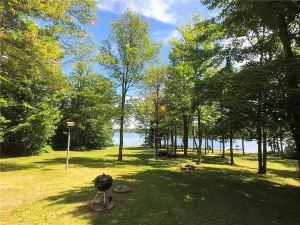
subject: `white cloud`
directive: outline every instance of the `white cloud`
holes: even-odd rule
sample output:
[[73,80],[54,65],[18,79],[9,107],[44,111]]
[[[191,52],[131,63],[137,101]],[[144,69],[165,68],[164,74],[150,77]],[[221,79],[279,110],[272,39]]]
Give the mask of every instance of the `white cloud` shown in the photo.
[[164,42],[167,43],[172,39],[179,39],[181,37],[181,33],[176,29],[176,30],[171,31],[169,34],[167,38],[165,38]]
[[186,1],[184,0],[99,0],[96,7],[100,10],[112,12],[117,14],[121,14],[127,9],[138,13],[146,17],[155,19],[164,23],[175,24],[178,22],[178,15],[170,8],[179,1]]

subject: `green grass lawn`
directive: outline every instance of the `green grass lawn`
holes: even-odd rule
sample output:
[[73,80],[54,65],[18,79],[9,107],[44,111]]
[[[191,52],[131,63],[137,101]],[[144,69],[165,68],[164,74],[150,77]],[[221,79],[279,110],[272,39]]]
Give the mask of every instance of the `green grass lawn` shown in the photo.
[[[268,168],[268,173],[265,177],[257,175],[257,162],[255,153],[244,156],[236,153],[235,166],[231,166],[221,159],[218,153],[210,154],[205,158],[200,170],[185,172],[179,170],[177,166],[189,163],[194,163],[195,155],[185,159],[180,157],[176,159],[153,159],[153,151],[136,148],[124,148],[124,162],[117,162],[117,147],[112,147],[104,150],[87,152],[71,152],[69,171],[64,171],[65,152],[59,151],[38,156],[1,159],[1,225],[34,224],[61,224],[100,224],[121,224],[136,225],[140,224],[183,225],[201,224],[206,225],[294,225],[300,222],[300,206],[299,183],[297,179],[297,162],[292,160],[283,160],[269,155]],[[115,209],[108,213],[97,213],[89,211],[88,204],[96,193],[92,181],[95,177],[103,172],[112,175],[114,179],[113,187],[122,184],[130,185],[132,192],[124,194],[119,194],[108,191],[116,205]]]

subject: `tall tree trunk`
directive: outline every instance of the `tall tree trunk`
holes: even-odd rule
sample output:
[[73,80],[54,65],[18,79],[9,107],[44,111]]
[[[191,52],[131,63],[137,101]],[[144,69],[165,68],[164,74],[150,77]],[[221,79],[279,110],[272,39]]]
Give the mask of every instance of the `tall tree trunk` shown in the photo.
[[273,152],[273,148],[272,139],[270,139],[272,138],[268,139],[268,143],[270,147],[271,150],[271,154],[273,154],[274,150]]
[[175,135],[174,146],[174,152],[176,156],[177,153],[177,125],[175,122],[174,137]]
[[195,138],[194,127],[194,123],[192,126],[192,131],[193,145],[193,151],[195,151]]
[[262,134],[260,125],[258,125],[258,130],[257,128],[258,132],[257,140],[258,148],[258,173],[261,174],[262,174],[263,170],[262,172],[262,147],[261,149],[262,145],[261,147],[262,141]]
[[159,131],[158,133],[159,127],[159,104],[158,100],[159,96],[159,88],[157,85],[156,90],[156,105],[155,103],[156,111],[156,125],[155,140],[155,158],[157,157],[158,151],[158,137]]
[[300,180],[300,109],[299,104],[294,104],[299,101],[300,96],[299,92],[300,86],[300,79],[299,72],[297,68],[297,64],[292,62],[296,59],[295,58],[292,48],[292,43],[291,34],[288,25],[286,21],[287,15],[285,15],[283,11],[279,11],[277,15],[278,22],[279,26],[279,36],[282,43],[285,54],[285,57],[288,63],[292,63],[287,73],[288,98],[288,108],[287,112],[291,118],[289,126],[290,125],[295,143],[296,147],[297,157],[298,155],[299,178]]
[[169,129],[168,127],[167,134],[167,147],[166,145],[167,148],[166,149],[168,154],[169,148],[169,132],[170,134]]
[[232,166],[234,164],[233,153],[233,133],[231,128],[230,130],[230,157],[231,161],[230,162]]
[[147,131],[147,127],[146,127],[144,135],[144,146],[146,149],[146,143]]
[[282,157],[280,148],[279,141],[280,140],[276,139],[277,153],[278,157],[281,156]]
[[276,156],[280,156],[277,154],[280,152],[277,151],[278,153],[276,154],[276,150],[278,150],[277,148],[276,141],[277,140],[274,136],[273,138],[273,142],[274,154]]
[[205,142],[204,151],[205,149],[204,154],[205,156],[207,153],[207,138],[205,137],[204,140]]
[[121,161],[122,161],[122,157],[123,143],[123,138],[124,118],[125,104],[126,92],[126,88],[123,83],[122,88],[122,93],[121,108],[120,125],[120,136],[119,149],[118,160]]
[[214,153],[214,140],[213,139],[211,140],[212,146],[212,153]]
[[172,127],[171,132],[171,150],[173,153],[174,149],[174,131]]
[[244,156],[245,154],[244,141],[244,139],[242,139],[242,150]]
[[222,158],[225,159],[225,142],[224,135],[222,135],[222,143],[223,149],[221,150],[223,150],[222,154]]
[[197,160],[197,164],[201,164],[202,150],[202,132],[201,117],[201,113],[199,107],[197,108],[197,112],[198,128],[198,137],[199,141],[197,151],[198,158]]
[[262,167],[262,174],[266,174],[267,162],[267,147],[266,132],[264,128],[263,131],[263,152]]
[[282,132],[280,132],[280,150],[282,156],[283,154],[283,141]]
[[184,144],[183,142],[184,148],[184,154],[182,155],[187,156],[188,146],[188,117],[187,115],[183,115],[183,118],[184,132],[183,140]]

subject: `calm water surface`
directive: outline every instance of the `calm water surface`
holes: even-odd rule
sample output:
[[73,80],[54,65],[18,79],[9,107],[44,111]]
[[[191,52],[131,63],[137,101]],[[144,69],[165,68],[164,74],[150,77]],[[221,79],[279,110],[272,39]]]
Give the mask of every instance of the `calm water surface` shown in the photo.
[[[139,146],[143,145],[144,143],[144,136],[145,135],[132,132],[127,132],[129,133],[124,133],[124,146],[132,147]],[[245,152],[257,152],[257,145],[256,141],[245,141]],[[116,145],[120,144],[119,143],[119,132],[115,132],[113,138],[113,143]],[[235,140],[233,144],[234,147],[242,148],[242,144],[241,140]],[[220,149],[220,144],[218,141],[214,141],[214,147],[215,151]],[[179,136],[176,144],[180,145],[182,144],[182,140]],[[189,147],[193,147],[193,142],[191,138],[189,138]],[[225,148],[229,147],[229,142],[225,142]],[[209,146],[211,146],[211,141],[209,141]],[[204,146],[204,139],[202,143]]]

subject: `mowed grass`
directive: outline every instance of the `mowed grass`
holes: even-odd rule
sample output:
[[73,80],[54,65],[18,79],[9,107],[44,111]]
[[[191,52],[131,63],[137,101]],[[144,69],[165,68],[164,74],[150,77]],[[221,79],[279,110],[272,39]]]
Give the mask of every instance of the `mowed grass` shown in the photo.
[[[124,148],[124,161],[117,162],[117,147],[111,147],[103,150],[86,152],[71,152],[69,171],[64,171],[65,161],[65,152],[59,151],[38,156],[1,159],[1,225],[34,224],[45,225],[56,224],[95,224],[157,225],[190,225],[194,224],[205,225],[294,225],[300,222],[300,205],[299,182],[297,178],[297,162],[292,160],[283,160],[279,158],[268,156],[268,173],[265,177],[257,175],[257,160],[255,154],[249,154],[245,156],[235,153],[235,165],[231,166],[219,157],[219,152],[205,156],[199,171],[184,172],[179,169],[177,165],[194,164],[195,154],[191,152],[189,158],[185,159],[181,157],[174,159],[153,159],[153,150],[138,148]],[[113,199],[116,206],[111,212],[101,213],[90,212],[88,205],[96,193],[92,181],[95,177],[103,172],[111,175],[114,179],[113,186],[125,184],[132,188],[131,193],[121,194],[113,193],[111,189],[107,192]]]

